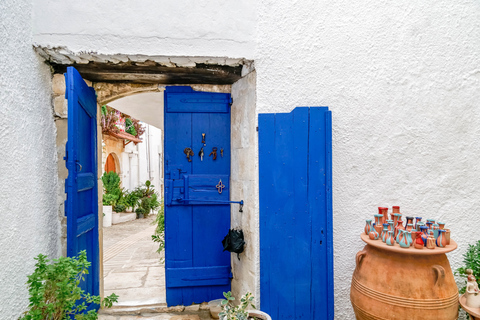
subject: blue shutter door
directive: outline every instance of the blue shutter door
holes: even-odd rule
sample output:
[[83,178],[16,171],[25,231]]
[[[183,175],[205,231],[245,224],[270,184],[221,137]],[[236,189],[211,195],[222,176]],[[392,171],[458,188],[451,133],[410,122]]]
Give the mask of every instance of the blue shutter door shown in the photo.
[[271,315],[273,319],[333,319],[333,254],[331,176],[331,113],[326,107],[297,108],[290,113],[259,114],[260,242],[260,277],[261,309]]
[[[98,214],[97,169],[97,123],[96,119],[97,107],[94,88],[88,87],[76,69],[68,66],[66,76],[66,97],[68,101],[68,140],[66,150],[66,166],[69,172],[66,182],[66,188],[67,198],[66,202],[67,230],[67,256],[76,256],[81,250],[86,250],[88,259],[91,263],[89,274],[85,276],[85,281],[81,282],[82,289],[93,295],[99,295],[99,269]],[[91,305],[90,308],[96,308],[99,306]]]
[[[230,252],[223,252],[222,239],[228,232],[230,225],[230,206],[216,201],[229,201],[230,151],[230,94],[201,92],[193,91],[191,87],[166,87],[165,96],[164,133],[165,151],[165,230],[166,292],[168,305],[190,305],[223,297],[223,292],[230,291]],[[189,162],[184,152],[185,148],[192,148],[194,155]],[[220,194],[216,186],[220,180],[225,186]],[[216,161],[210,153],[214,147],[218,148]],[[203,162],[198,153],[203,146],[204,152]],[[202,141],[202,133],[205,134],[205,145]],[[223,156],[220,154],[223,147]]]

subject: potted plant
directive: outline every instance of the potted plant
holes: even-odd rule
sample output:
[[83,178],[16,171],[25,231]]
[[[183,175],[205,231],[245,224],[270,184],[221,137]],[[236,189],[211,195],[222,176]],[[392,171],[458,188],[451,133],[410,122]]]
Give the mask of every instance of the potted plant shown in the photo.
[[478,288],[478,282],[480,279],[480,240],[474,245],[470,245],[466,251],[463,256],[464,267],[458,268],[455,274],[460,276],[466,280],[459,289],[459,293],[463,295],[460,298],[460,303],[462,307],[469,315],[471,319],[480,319],[480,308],[473,308],[468,305],[467,300],[465,294],[466,293],[468,277],[470,276],[471,283]]
[[145,209],[141,207],[140,207],[135,210],[135,211],[137,215],[137,219],[143,219],[145,216]]
[[35,258],[36,262],[34,272],[28,278],[27,284],[30,297],[28,309],[19,320],[50,319],[62,319],[93,320],[97,319],[98,315],[96,310],[91,310],[85,313],[88,304],[94,303],[103,307],[110,308],[118,299],[118,295],[112,294],[102,300],[99,296],[93,296],[84,292],[80,285],[85,274],[88,274],[88,269],[91,264],[87,259],[86,252],[82,250],[77,257],[62,257],[51,261],[44,255],[40,254]]
[[122,197],[123,191],[120,187],[120,178],[117,173],[113,172],[103,173],[102,178],[104,192],[103,197],[103,210],[104,216],[103,223],[103,227],[110,227],[112,224],[112,209]]
[[224,294],[225,300],[221,301],[222,310],[219,314],[220,320],[246,320],[250,319],[267,320],[272,320],[270,316],[262,311],[256,310],[249,310],[248,307],[250,306],[255,309],[255,307],[252,303],[254,298],[251,292],[247,292],[241,299],[239,305],[234,305],[233,301],[235,300],[230,291]]

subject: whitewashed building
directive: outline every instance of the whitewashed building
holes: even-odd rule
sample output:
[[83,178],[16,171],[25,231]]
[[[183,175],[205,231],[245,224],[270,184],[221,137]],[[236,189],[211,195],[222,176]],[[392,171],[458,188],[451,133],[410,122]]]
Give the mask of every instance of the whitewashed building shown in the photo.
[[16,319],[27,307],[26,275],[32,273],[36,254],[43,253],[55,258],[65,253],[64,181],[68,173],[63,160],[66,137],[65,84],[53,75],[68,65],[74,65],[96,90],[99,103],[136,93],[164,90],[151,82],[139,87],[128,86],[106,89],[102,81],[86,69],[89,63],[116,65],[154,62],[163,68],[207,69],[214,65],[217,75],[225,70],[225,79],[234,74],[237,78],[228,82],[180,82],[200,91],[232,93],[232,153],[231,198],[245,200],[244,215],[232,214],[232,226],[244,228],[247,245],[241,261],[232,255],[233,278],[232,289],[235,295],[250,291],[261,300],[259,214],[258,114],[289,112],[298,106],[328,106],[332,113],[334,307],[336,319],[355,319],[349,298],[350,282],[355,265],[355,255],[365,244],[358,238],[366,219],[374,214],[377,206],[401,205],[402,212],[439,218],[448,224],[460,248],[448,255],[453,269],[460,267],[466,247],[479,239],[480,163],[478,159],[480,144],[480,9],[478,1],[351,1],[207,1],[100,1],[2,0],[0,6],[0,201],[2,222],[0,226],[0,314],[2,319]]

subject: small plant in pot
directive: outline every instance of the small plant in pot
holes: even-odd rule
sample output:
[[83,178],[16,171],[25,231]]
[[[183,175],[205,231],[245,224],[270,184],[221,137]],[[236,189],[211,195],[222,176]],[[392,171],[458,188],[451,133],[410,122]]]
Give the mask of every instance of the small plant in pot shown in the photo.
[[135,211],[137,215],[137,219],[143,219],[145,214],[145,209],[141,207],[140,207],[135,210]]
[[224,294],[225,300],[221,301],[222,311],[219,315],[220,319],[223,320],[272,320],[269,315],[261,311],[253,310],[249,310],[249,305],[255,310],[255,306],[252,304],[254,298],[252,293],[248,292],[243,296],[241,298],[239,305],[235,305],[233,301],[235,300],[230,291]]

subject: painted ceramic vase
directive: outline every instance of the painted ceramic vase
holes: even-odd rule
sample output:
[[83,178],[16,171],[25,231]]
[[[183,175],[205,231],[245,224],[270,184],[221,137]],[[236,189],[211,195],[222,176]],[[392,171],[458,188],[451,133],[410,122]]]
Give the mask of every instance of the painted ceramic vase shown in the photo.
[[435,224],[432,225],[432,229],[434,234],[434,237],[436,240],[439,234],[439,225],[435,223]]
[[445,223],[441,222],[438,222],[439,228],[440,229],[445,229]]
[[422,235],[423,233],[421,231],[417,231],[416,234],[416,238],[414,242],[414,247],[417,249],[423,249],[425,245],[424,244],[424,240],[423,242]]
[[380,214],[376,214],[374,215],[375,219],[375,224],[374,228],[376,229],[377,233],[381,234],[383,227],[382,228],[382,223],[383,215]]
[[393,216],[394,226],[397,226],[397,221],[401,220],[402,215],[399,213],[394,213]]
[[372,220],[370,219],[368,220],[366,220],[366,224],[364,230],[365,234],[368,235],[369,235],[369,232],[370,234],[372,228],[373,228],[372,224]]
[[423,242],[425,247],[427,246],[427,240],[429,236],[428,231],[428,227],[426,226],[422,226],[420,227],[421,231],[421,238]]
[[378,207],[379,214],[381,214],[383,218],[382,219],[382,225],[384,222],[385,224],[388,219],[388,208],[386,207]]
[[407,224],[405,230],[409,232],[411,232],[413,229],[413,224],[409,223],[411,224]]
[[404,230],[403,222],[400,218],[398,221],[397,219],[397,223],[395,227],[395,237],[397,237],[399,232],[397,231],[400,230]]
[[417,237],[417,233],[422,233],[418,231],[417,232],[414,228],[411,232],[411,240],[412,240],[410,244],[411,247],[413,247]]
[[380,236],[380,235],[376,230],[375,228],[372,228],[372,230],[369,234],[369,238],[372,240],[378,240]]
[[399,239],[399,245],[403,248],[409,248],[410,246],[409,238],[411,241],[411,233],[407,231],[403,230],[400,231],[401,239]]
[[431,221],[427,220],[426,225],[427,226],[429,230],[433,228],[432,227],[433,223]]
[[388,229],[388,231],[394,231],[394,225],[393,220],[387,220],[388,226],[389,224]]
[[450,229],[444,229],[445,231],[446,244],[449,245],[450,245],[450,233],[451,233]]
[[442,248],[446,247],[447,243],[445,235],[445,230],[441,229],[443,230],[438,230],[439,233],[437,238],[436,240],[436,244],[437,246]]
[[383,229],[380,238],[381,236],[382,242],[386,243],[384,242],[386,242],[386,237],[388,232],[388,228],[389,224],[388,223],[384,223],[383,225]]
[[392,211],[390,215],[391,215],[391,220],[394,220],[394,225],[396,225],[395,214],[396,216],[396,214],[401,216],[400,211],[399,212],[400,208],[399,206],[393,206],[392,209]]
[[386,240],[386,244],[390,246],[393,246],[395,242],[394,235],[394,231],[388,231],[388,234]]
[[406,225],[411,224],[413,225],[413,222],[414,218],[412,217],[406,217]]
[[421,222],[422,217],[416,217],[415,220],[415,230],[420,231],[418,228],[418,223]]
[[369,238],[372,240],[378,240],[380,236],[380,235],[374,227],[373,226],[369,234]]
[[427,240],[427,246],[425,246],[429,249],[435,249],[435,240],[433,236],[434,235],[430,235]]
[[421,227],[426,225],[425,224],[423,221],[419,221],[416,226],[417,231],[420,231],[421,233]]

